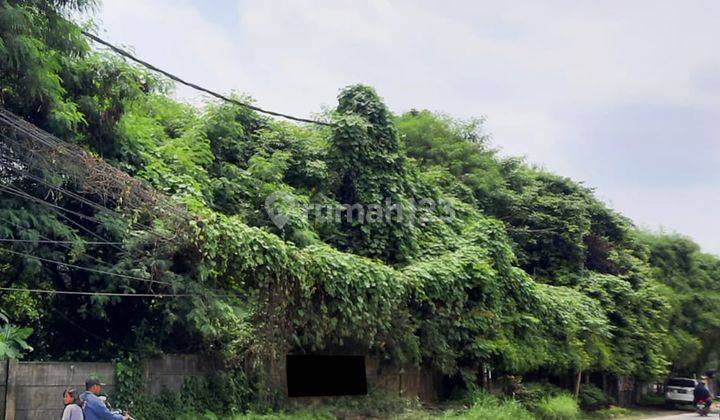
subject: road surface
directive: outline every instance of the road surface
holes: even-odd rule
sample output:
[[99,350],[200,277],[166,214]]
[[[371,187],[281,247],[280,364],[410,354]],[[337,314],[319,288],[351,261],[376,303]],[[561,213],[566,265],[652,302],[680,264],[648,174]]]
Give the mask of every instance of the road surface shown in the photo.
[[676,420],[693,419],[697,420],[706,419],[711,420],[709,419],[718,420],[718,413],[716,412],[710,414],[706,417],[700,417],[697,413],[693,412],[687,412],[683,413],[677,412],[672,413],[674,414],[669,414],[665,416],[656,417],[658,416],[648,417],[648,419],[657,420]]

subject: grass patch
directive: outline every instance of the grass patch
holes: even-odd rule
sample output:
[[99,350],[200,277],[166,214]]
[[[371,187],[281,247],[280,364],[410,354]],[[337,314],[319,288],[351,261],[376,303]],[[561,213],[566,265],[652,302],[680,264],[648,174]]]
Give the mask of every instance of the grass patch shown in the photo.
[[491,395],[484,393],[478,393],[474,399],[473,404],[470,408],[461,410],[451,410],[447,411],[434,418],[451,419],[481,419],[504,420],[533,420],[534,416],[517,401],[511,400],[501,401]]
[[372,391],[368,396],[352,397],[319,398],[293,403],[283,411],[259,412],[250,411],[245,413],[226,416],[221,416],[209,411],[203,413],[194,412],[168,418],[184,420],[198,419],[203,420],[283,420],[287,419],[310,420],[342,419],[351,418],[399,418],[409,413],[416,413],[419,417],[403,417],[407,418],[420,418],[423,411],[418,400],[414,399],[401,398],[381,391]]
[[610,404],[610,401],[601,388],[591,384],[584,384],[580,389],[578,400],[581,409],[587,411],[593,411],[607,408]]
[[578,419],[580,416],[580,411],[577,400],[568,394],[563,394],[545,398],[538,404],[535,410],[537,417],[543,420],[569,420]]
[[664,395],[650,394],[642,396],[638,404],[639,405],[645,407],[665,407],[665,399]]
[[226,417],[221,417],[209,412],[203,414],[189,413],[178,417],[178,420],[292,420],[332,420],[338,418],[328,411],[320,410],[298,410],[296,411],[283,412],[264,414],[250,413],[242,414]]
[[626,408],[620,407],[612,407],[604,409],[598,410],[592,413],[592,418],[597,419],[607,419],[628,418],[638,413]]

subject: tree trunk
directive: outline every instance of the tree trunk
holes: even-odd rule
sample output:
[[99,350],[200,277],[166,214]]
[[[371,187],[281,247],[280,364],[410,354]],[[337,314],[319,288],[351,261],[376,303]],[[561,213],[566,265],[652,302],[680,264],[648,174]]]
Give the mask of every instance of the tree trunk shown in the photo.
[[574,394],[576,398],[579,396],[580,386],[581,384],[582,372],[580,369],[577,373],[575,383],[575,387]]

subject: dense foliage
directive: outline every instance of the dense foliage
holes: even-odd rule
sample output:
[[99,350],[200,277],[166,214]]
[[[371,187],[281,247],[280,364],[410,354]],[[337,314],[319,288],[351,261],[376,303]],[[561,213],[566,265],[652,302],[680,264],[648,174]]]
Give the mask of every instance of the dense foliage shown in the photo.
[[[157,220],[122,208],[92,207],[62,190],[72,187],[64,176],[5,156],[0,161],[0,238],[24,241],[1,244],[0,287],[96,291],[191,293],[194,297],[173,299],[41,295],[22,291],[0,292],[0,307],[13,324],[35,329],[29,340],[35,358],[113,359],[119,353],[208,352],[232,367],[258,367],[289,352],[367,352],[388,363],[412,362],[433,368],[466,385],[477,383],[484,368],[503,373],[566,376],[584,372],[654,379],[674,370],[714,367],[720,328],[711,311],[720,300],[720,261],[684,237],[640,232],[631,222],[603,204],[582,184],[528,165],[520,159],[499,157],[482,133],[482,121],[460,121],[424,110],[394,116],[371,87],[356,85],[340,90],[337,108],[328,115],[332,128],[281,123],[232,104],[211,103],[199,110],[169,98],[166,83],[112,56],[92,50],[65,16],[89,8],[85,1],[33,1],[0,2],[0,104],[69,142],[79,144],[182,204],[190,217]],[[547,401],[548,410],[567,408],[562,401]],[[12,192],[19,190],[52,205],[44,205]],[[137,280],[163,281],[162,286]]]

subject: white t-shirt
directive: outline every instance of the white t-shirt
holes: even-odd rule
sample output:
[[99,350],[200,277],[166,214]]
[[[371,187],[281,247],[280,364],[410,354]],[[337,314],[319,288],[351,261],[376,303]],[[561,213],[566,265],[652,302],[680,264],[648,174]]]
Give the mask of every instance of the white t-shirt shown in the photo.
[[83,420],[84,418],[82,410],[77,404],[70,404],[65,407],[63,414],[62,420]]

